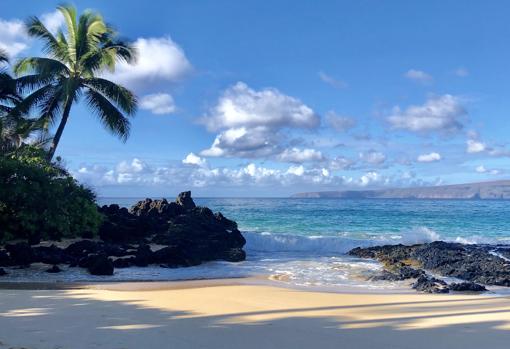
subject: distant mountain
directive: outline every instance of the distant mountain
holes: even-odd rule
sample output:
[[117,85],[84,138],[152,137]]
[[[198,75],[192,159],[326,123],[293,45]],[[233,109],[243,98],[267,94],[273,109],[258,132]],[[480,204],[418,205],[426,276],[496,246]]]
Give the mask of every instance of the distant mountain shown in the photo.
[[295,198],[329,198],[350,199],[354,198],[367,199],[461,199],[470,200],[489,199],[510,200],[510,180],[500,180],[502,181],[483,182],[466,184],[408,188],[401,188],[374,190],[363,190],[310,192],[298,193],[291,196]]

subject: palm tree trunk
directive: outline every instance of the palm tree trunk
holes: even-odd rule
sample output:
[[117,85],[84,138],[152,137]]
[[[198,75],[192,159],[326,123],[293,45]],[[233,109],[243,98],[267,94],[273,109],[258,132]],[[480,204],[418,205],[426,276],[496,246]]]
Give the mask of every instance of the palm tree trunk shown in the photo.
[[72,98],[68,98],[66,102],[61,121],[53,138],[51,144],[48,154],[48,158],[47,156],[48,161],[51,161],[55,153],[56,149],[58,145],[64,129],[68,120],[72,104]]

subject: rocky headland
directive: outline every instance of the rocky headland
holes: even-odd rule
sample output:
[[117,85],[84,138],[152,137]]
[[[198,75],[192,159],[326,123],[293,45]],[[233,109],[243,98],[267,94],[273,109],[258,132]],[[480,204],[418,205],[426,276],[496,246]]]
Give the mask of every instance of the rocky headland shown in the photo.
[[484,182],[450,185],[442,185],[427,187],[401,188],[396,188],[373,190],[328,191],[320,192],[307,192],[294,194],[292,197],[299,198],[327,198],[350,199],[412,199],[457,200],[510,200],[510,180],[499,180],[501,181]]
[[[429,243],[419,244],[409,246],[403,245],[389,245],[364,248],[355,248],[348,253],[353,256],[377,260],[383,264],[385,268],[383,272],[373,279],[394,281],[409,280],[414,280],[412,287],[419,291],[433,293],[446,293],[450,291],[486,291],[485,286],[503,286],[510,287],[510,246],[469,245],[439,241]],[[444,280],[438,279],[430,274],[459,279],[460,282],[447,284]]]
[[59,265],[84,268],[92,275],[112,275],[115,268],[125,268],[133,266],[144,267],[150,265],[157,265],[167,268],[195,266],[207,261],[220,260],[235,262],[243,261],[246,257],[243,247],[246,241],[238,229],[236,222],[228,219],[220,213],[213,213],[209,208],[196,206],[189,191],[180,194],[174,202],[170,202],[165,199],[159,200],[146,199],[137,203],[129,209],[114,204],[97,208],[103,214],[104,219],[99,231],[99,238],[85,235],[83,239],[49,244],[30,245],[25,242],[8,243],[0,248],[0,276],[8,273],[2,267],[27,267],[34,263],[47,263],[49,273],[61,272]]

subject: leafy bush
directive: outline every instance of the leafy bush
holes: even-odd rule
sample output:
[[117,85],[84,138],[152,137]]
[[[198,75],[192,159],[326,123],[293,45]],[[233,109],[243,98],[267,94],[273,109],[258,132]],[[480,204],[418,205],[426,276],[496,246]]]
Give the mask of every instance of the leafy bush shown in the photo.
[[62,168],[59,163],[50,163],[45,160],[45,152],[36,148],[26,146],[9,155],[0,155],[0,240],[17,239],[26,239],[31,242],[36,242],[42,239],[58,240],[62,238],[69,238],[86,235],[90,236],[96,234],[103,218],[98,211],[95,202],[95,194],[89,189],[81,185]]

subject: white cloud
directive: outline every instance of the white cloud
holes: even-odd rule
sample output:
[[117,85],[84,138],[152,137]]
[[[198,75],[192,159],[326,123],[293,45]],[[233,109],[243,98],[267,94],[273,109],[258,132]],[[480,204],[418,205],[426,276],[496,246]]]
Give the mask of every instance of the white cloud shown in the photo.
[[26,32],[24,23],[20,20],[16,19],[12,20],[4,20],[0,18],[0,49],[5,50],[11,59],[29,47],[29,42],[30,40]]
[[206,164],[206,160],[196,155],[192,152],[188,154],[185,159],[181,160],[183,164],[199,166],[205,166]]
[[348,87],[347,83],[341,80],[339,80],[321,71],[318,74],[319,78],[324,82],[329,85],[337,89],[343,89]]
[[287,162],[300,163],[312,161],[319,161],[324,160],[324,156],[321,152],[314,149],[300,149],[293,147],[295,148],[285,149],[278,157],[279,161]]
[[497,175],[501,173],[501,171],[497,169],[487,169],[485,166],[481,165],[477,167],[476,167],[475,171],[479,173],[485,173],[493,175]]
[[305,171],[303,166],[301,165],[299,166],[291,166],[287,171],[287,173],[292,174],[297,176],[301,176],[303,175]]
[[151,111],[153,114],[160,115],[169,114],[174,113],[176,109],[173,98],[170,94],[164,93],[157,93],[155,94],[151,94],[143,96],[140,101],[140,108],[142,109]]
[[[22,20],[18,19],[7,20],[0,18],[0,48],[7,52],[7,53],[12,60],[21,53],[29,49],[32,43],[32,39],[28,35],[26,31],[24,22]],[[47,27],[50,32],[55,33],[60,26],[64,23],[64,17],[57,11],[53,11],[55,12],[42,14],[40,17],[43,24]]]
[[64,25],[65,21],[64,17],[63,16],[60,11],[56,10],[56,11],[50,13],[46,13],[41,16],[41,20],[45,26],[50,32],[54,34]]
[[435,152],[432,152],[428,154],[423,154],[418,156],[417,159],[418,162],[422,162],[427,163],[433,162],[440,161],[442,157],[441,156],[439,153]]
[[385,162],[386,158],[386,155],[380,152],[379,152],[372,150],[368,150],[370,151],[360,153],[359,156],[361,160],[367,163],[374,165],[379,165]]
[[385,175],[374,171],[367,172],[357,177],[347,177],[334,174],[327,167],[308,168],[303,165],[293,165],[286,168],[271,168],[250,163],[245,166],[234,168],[199,166],[191,166],[184,164],[165,166],[149,166],[141,159],[134,159],[129,161],[123,161],[116,166],[82,165],[76,170],[71,172],[78,180],[97,187],[106,186],[133,186],[174,188],[197,187],[223,188],[230,190],[252,186],[263,187],[292,187],[294,191],[303,191],[303,188],[321,188],[325,186],[329,188],[348,189],[353,189],[369,187],[381,187],[398,186],[411,184],[418,185],[425,184],[406,174]]
[[468,139],[466,143],[467,145],[466,151],[469,153],[479,153],[485,151],[487,148],[486,144],[480,141],[473,139]]
[[381,181],[381,177],[379,173],[372,171],[371,171],[360,177],[359,182],[360,185],[365,187],[366,186],[372,185]]
[[422,105],[413,105],[402,111],[398,106],[394,108],[392,114],[386,119],[394,129],[401,129],[413,132],[453,132],[461,130],[463,126],[461,118],[467,114],[458,97],[446,94],[442,96],[430,98]]
[[226,90],[219,100],[216,106],[210,110],[210,114],[202,119],[209,129],[214,131],[224,128],[247,127],[263,127],[280,128],[284,127],[313,128],[318,126],[319,119],[313,110],[294,97],[288,96],[273,88],[269,88],[258,91],[251,89],[245,83],[239,82]]
[[350,117],[338,115],[333,111],[331,111],[326,114],[326,119],[329,125],[335,129],[336,131],[343,132],[353,128],[356,126],[356,120]]
[[287,140],[282,130],[289,129],[312,129],[317,127],[320,121],[318,116],[313,110],[296,98],[286,95],[275,89],[269,88],[258,91],[252,89],[242,82],[238,83],[227,89],[220,97],[217,103],[201,121],[211,131],[220,131],[210,148],[203,150],[200,154],[204,156],[252,158],[274,156],[282,152],[287,147],[282,144]]
[[333,170],[345,170],[351,168],[351,166],[355,163],[351,160],[341,156],[338,156],[333,159],[329,161],[329,168]]
[[123,62],[119,62],[116,66],[115,73],[105,72],[105,76],[130,88],[138,90],[142,90],[155,84],[160,83],[177,82],[193,69],[191,64],[188,60],[182,48],[169,37],[161,37],[159,38],[139,38],[134,42],[134,46],[138,49],[138,55],[136,63],[130,64]]
[[425,72],[420,70],[413,69],[409,69],[404,75],[406,78],[422,83],[429,83],[433,81],[433,77]]

